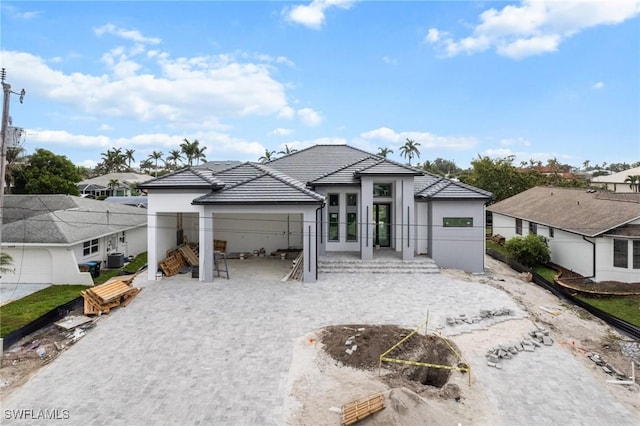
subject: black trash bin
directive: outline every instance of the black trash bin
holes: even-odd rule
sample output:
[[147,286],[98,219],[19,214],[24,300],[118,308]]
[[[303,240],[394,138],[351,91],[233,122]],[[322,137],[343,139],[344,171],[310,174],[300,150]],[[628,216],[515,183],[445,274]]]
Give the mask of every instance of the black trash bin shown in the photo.
[[90,261],[85,263],[89,268],[89,273],[90,271],[92,278],[97,278],[100,274],[100,262],[96,261]]

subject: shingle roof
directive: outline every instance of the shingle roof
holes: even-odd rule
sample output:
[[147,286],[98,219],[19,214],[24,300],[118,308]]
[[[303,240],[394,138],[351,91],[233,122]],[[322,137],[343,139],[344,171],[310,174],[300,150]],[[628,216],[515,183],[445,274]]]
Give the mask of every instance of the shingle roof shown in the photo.
[[208,169],[217,173],[236,166],[237,166],[243,163],[240,161],[228,160],[223,161],[209,161],[205,163],[199,165],[193,166],[193,168],[202,169]]
[[122,184],[127,185],[133,183],[138,183],[147,181],[152,179],[152,176],[141,174],[125,172],[120,173],[111,173],[99,176],[81,181],[78,185],[89,184],[96,184],[101,186],[108,187],[111,180],[118,180]]
[[489,211],[546,225],[587,236],[596,236],[640,218],[640,193],[626,193],[620,194],[601,191],[550,187],[535,187],[488,207]]
[[30,244],[73,244],[141,226],[146,226],[147,221],[146,210],[129,206],[109,203],[67,195],[7,195],[4,200],[3,229],[3,244],[19,243]]
[[194,200],[193,204],[280,204],[321,203],[325,197],[310,190],[301,182],[265,165],[254,163],[246,163],[224,171],[217,175],[218,179],[225,183],[224,187]]
[[414,180],[415,194],[416,198],[429,199],[489,199],[493,198],[493,194],[487,191],[456,181],[429,173],[425,173],[423,176],[417,176]]

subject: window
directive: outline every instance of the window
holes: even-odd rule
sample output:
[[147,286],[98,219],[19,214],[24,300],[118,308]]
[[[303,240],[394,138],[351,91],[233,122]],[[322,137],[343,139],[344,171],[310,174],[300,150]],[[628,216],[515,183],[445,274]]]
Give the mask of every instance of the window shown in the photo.
[[373,196],[376,197],[391,197],[392,195],[392,187],[391,183],[386,183],[384,184],[374,184],[373,187]]
[[633,258],[632,265],[633,269],[640,269],[640,241],[633,241]]
[[328,209],[329,221],[328,231],[329,233],[328,237],[328,241],[339,241],[339,235],[340,215],[339,211],[340,209],[339,202],[340,194],[329,194],[329,205]]
[[346,241],[357,241],[357,231],[358,225],[357,220],[358,198],[358,194],[353,193],[351,194],[346,194],[347,203],[346,210],[347,223],[346,236]]
[[549,238],[554,238],[554,233],[555,229],[553,227],[549,227]]
[[613,256],[613,266],[615,267],[628,268],[628,245],[627,240],[614,239]]
[[534,222],[529,222],[529,233],[534,235],[537,234],[537,224]]
[[96,253],[99,251],[99,242],[98,238],[93,240],[84,242],[83,245],[83,255],[86,256]]
[[331,241],[339,241],[339,213],[329,213],[329,235],[328,240]]
[[522,220],[520,219],[516,219],[515,226],[515,233],[519,235],[522,235]]
[[473,227],[473,217],[444,217],[443,220],[443,227]]

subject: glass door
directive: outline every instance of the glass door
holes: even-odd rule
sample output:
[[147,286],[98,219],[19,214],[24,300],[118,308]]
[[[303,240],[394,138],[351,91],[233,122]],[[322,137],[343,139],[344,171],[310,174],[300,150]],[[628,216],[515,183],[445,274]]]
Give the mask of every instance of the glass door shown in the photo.
[[373,205],[373,215],[374,225],[373,229],[374,245],[382,247],[391,247],[391,204],[387,203],[377,203]]

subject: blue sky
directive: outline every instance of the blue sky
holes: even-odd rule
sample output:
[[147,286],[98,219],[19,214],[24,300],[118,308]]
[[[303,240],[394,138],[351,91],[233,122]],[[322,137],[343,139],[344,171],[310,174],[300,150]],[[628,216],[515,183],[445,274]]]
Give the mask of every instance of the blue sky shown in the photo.
[[3,1],[1,7],[1,64],[14,91],[27,90],[23,105],[12,95],[11,110],[14,125],[27,130],[22,143],[28,154],[41,147],[67,157],[76,164],[93,167],[110,148],[134,149],[137,163],[155,150],[168,154],[187,138],[207,147],[207,160],[255,161],[267,150],[299,149],[319,143],[345,143],[376,153],[381,146],[394,150],[390,157],[401,162],[399,148],[408,138],[420,143],[420,162],[441,158],[452,160],[465,169],[478,154],[499,158],[514,155],[520,161],[556,159],[572,165],[640,161],[640,0],[579,1],[409,1],[405,2],[318,0],[310,2],[220,2],[216,1],[174,2],[168,1],[114,2]]

